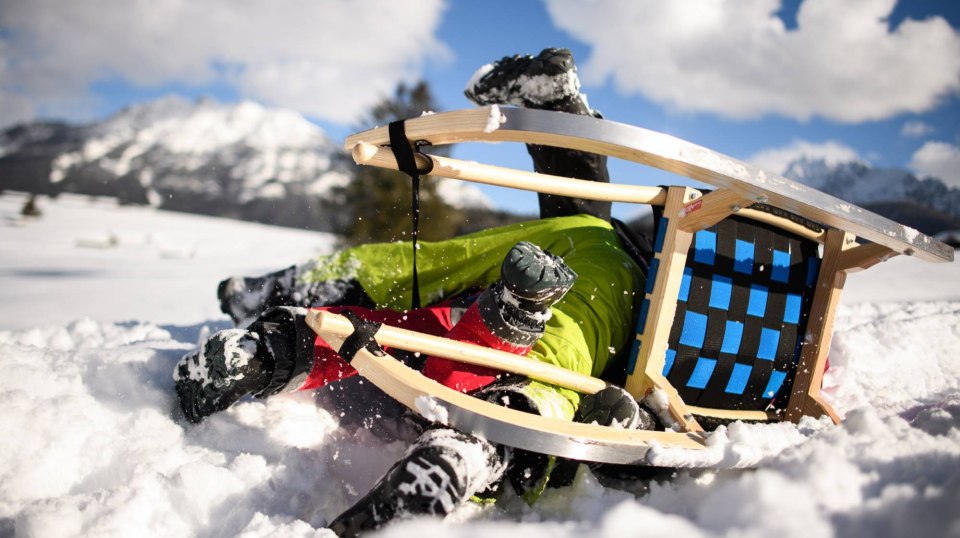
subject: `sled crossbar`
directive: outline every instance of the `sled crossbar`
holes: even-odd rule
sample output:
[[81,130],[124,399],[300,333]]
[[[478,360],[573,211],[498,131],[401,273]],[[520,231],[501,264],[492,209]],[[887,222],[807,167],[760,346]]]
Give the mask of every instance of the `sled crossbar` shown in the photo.
[[[421,171],[431,170],[432,175],[503,187],[568,197],[614,202],[632,203],[655,206],[662,206],[666,203],[667,187],[629,185],[614,183],[604,183],[493,166],[423,153],[417,153],[416,160]],[[736,212],[742,216],[774,225],[819,242],[823,241],[824,233],[770,213],[742,207]],[[374,146],[365,142],[358,142],[351,151],[357,164],[393,169],[400,169],[390,149]]]
[[[416,165],[439,176],[576,198],[644,204],[663,208],[648,282],[631,360],[627,368],[626,389],[639,400],[658,390],[667,399],[667,413],[683,434],[669,433],[654,440],[645,434],[610,433],[628,440],[591,439],[572,442],[581,458],[609,462],[642,461],[653,442],[673,447],[702,448],[702,427],[697,418],[724,420],[798,420],[804,416],[826,416],[838,423],[839,418],[820,393],[835,312],[847,274],[868,268],[899,253],[934,262],[952,262],[954,250],[941,242],[854,205],[718,153],[660,133],[596,118],[555,112],[494,106],[425,116],[405,122],[408,139],[435,145],[463,142],[517,142],[552,146],[603,154],[666,170],[717,187],[706,193],[691,187],[655,187],[600,183],[517,170],[418,153]],[[754,369],[739,356],[726,391],[742,391],[748,382],[745,372],[762,371],[770,386],[790,375],[776,403],[763,408],[688,405],[667,376],[670,369],[685,319],[677,316],[678,303],[684,303],[684,316],[690,316],[684,289],[705,241],[745,218],[795,245],[813,241],[815,248],[803,247],[812,264],[802,296],[803,322],[796,325],[799,352],[789,354],[786,371],[770,371],[770,357],[757,356]],[[496,432],[498,442],[571,458],[560,439],[568,431],[553,423],[543,427],[487,409],[475,409],[459,396],[445,403],[457,410],[452,425],[474,432]],[[560,377],[560,372],[508,363],[453,342],[437,348],[422,339],[411,345],[384,333],[382,344],[457,360],[467,348],[470,362],[518,373],[583,392],[595,392],[597,385]],[[347,137],[345,145],[358,163],[396,169],[386,128],[377,128]],[[416,384],[428,395],[448,394],[443,386],[398,374],[392,383]],[[791,313],[800,301],[800,292],[786,290]],[[769,270],[788,271],[781,252]],[[768,336],[779,331],[765,328],[759,347],[771,348]],[[781,210],[778,214],[757,210],[761,203]],[[691,375],[705,384],[713,371]],[[370,357],[366,369],[386,368]],[[417,409],[408,394],[402,402]],[[584,451],[582,441],[599,449]],[[333,329],[314,327],[321,335]],[[808,220],[823,226],[807,226]]]

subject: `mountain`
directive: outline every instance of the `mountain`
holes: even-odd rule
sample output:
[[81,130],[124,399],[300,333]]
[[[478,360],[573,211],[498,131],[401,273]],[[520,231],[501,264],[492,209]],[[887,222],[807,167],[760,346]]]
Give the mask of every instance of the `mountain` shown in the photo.
[[801,158],[792,162],[787,168],[784,176],[860,206],[931,235],[947,230],[960,228],[960,189],[949,187],[937,178],[920,179],[905,170],[890,168],[875,168],[861,162],[828,163],[822,159]]
[[[268,108],[249,101],[229,105],[206,99],[191,101],[178,97],[170,97],[130,107],[102,121],[81,125],[47,122],[19,125],[0,134],[0,188],[50,194],[66,192],[113,196],[126,203],[147,204],[167,209],[223,216],[329,231],[341,230],[350,216],[343,209],[338,190],[352,180],[355,166],[343,150],[318,127],[294,111]],[[477,189],[469,185],[444,185],[439,192],[453,208],[490,208],[490,201]]]

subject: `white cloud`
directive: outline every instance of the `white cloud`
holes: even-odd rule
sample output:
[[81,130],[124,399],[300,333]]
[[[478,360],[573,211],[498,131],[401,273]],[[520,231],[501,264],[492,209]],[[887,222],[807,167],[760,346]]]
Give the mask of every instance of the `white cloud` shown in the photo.
[[0,39],[0,126],[30,119],[34,116],[34,110],[32,105],[29,100],[22,96],[7,90],[2,81],[7,81],[11,80],[11,76],[9,66],[9,56],[8,49],[2,39]]
[[902,126],[901,135],[905,137],[919,138],[931,134],[934,130],[932,126],[921,121],[913,120],[915,121],[908,121]]
[[925,143],[912,157],[909,166],[921,175],[936,177],[944,181],[947,185],[960,188],[960,147],[948,143],[932,141]]
[[609,78],[622,93],[639,93],[656,102],[684,111],[702,111],[733,118],[753,118],[772,113],[802,120],[817,116],[844,122],[858,122],[881,119],[905,112],[931,110],[945,94],[960,90],[960,35],[938,16],[921,21],[906,20],[891,33],[887,20],[897,0],[803,0],[797,15],[798,27],[789,31],[775,14],[781,8],[780,0],[599,0],[588,2],[573,0],[545,0],[555,24],[592,47],[591,56],[581,63],[581,74],[587,84],[600,84]]
[[[285,0],[238,3],[232,0],[206,0],[200,3],[178,0],[129,1],[125,0],[31,0],[27,2],[4,2],[0,22],[0,64],[7,64],[0,83],[0,97],[13,94],[28,100],[39,113],[57,113],[78,104],[89,107],[91,84],[116,77],[147,88],[176,83],[189,86],[223,84],[234,87],[241,96],[337,122],[352,122],[373,102],[392,91],[397,81],[417,79],[426,60],[447,57],[450,52],[434,36],[446,4],[443,0],[422,0],[414,7],[392,0]],[[0,116],[0,123],[10,122],[6,116]]]
[[17,123],[32,120],[35,116],[35,112],[33,107],[29,100],[17,94],[0,91],[0,128]]
[[802,158],[813,160],[823,159],[828,166],[855,161],[861,162],[865,161],[855,150],[841,143],[834,141],[817,143],[801,140],[797,140],[786,146],[764,150],[746,159],[749,162],[764,169],[772,171],[779,174],[783,174],[791,163]]

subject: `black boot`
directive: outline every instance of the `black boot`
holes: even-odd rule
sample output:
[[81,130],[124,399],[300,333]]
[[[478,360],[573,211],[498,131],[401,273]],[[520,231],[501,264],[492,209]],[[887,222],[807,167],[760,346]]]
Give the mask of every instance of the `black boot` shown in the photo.
[[[528,144],[527,149],[532,159],[535,171],[539,173],[605,183],[610,182],[606,156],[604,155],[556,147]],[[549,218],[583,214],[588,214],[606,221],[611,221],[612,202],[559,196],[545,193],[538,193],[538,200],[540,211],[540,218]]]
[[583,396],[574,417],[574,422],[587,423],[594,423],[605,426],[612,426],[625,429],[632,429],[651,430],[657,428],[657,422],[652,413],[644,407],[640,406],[636,400],[623,388],[614,385],[610,385],[596,393]]
[[[554,479],[553,471],[561,459],[541,453],[515,448],[510,448],[509,464],[504,475],[516,493],[529,500],[536,498],[548,482],[552,483]],[[536,415],[541,413],[536,400],[528,393],[527,387],[532,383],[530,379],[519,375],[505,374],[495,382],[472,393],[474,397],[511,409]]]
[[335,519],[328,527],[340,537],[351,537],[379,528],[391,521],[420,515],[445,516],[473,496],[499,480],[504,470],[503,458],[493,445],[481,439],[446,428],[437,428],[426,432],[409,448],[403,457],[378,482],[371,491],[353,506]]
[[[590,108],[585,95],[580,92],[580,83],[570,50],[547,48],[537,56],[520,56],[506,57],[477,71],[465,90],[466,97],[478,105],[501,104],[591,116],[601,118],[600,113]],[[569,149],[529,144],[527,148],[538,173],[610,183],[606,156]],[[541,219],[586,213],[608,221],[611,217],[611,202],[563,197],[542,193],[538,195]]]
[[270,308],[287,306],[292,307],[315,307],[349,305],[373,308],[374,304],[356,280],[336,279],[321,281],[304,280],[301,276],[314,269],[315,264],[309,263],[301,266],[291,266],[285,269],[258,277],[232,277],[219,282],[217,293],[221,311],[230,316],[237,326],[245,327]]
[[177,364],[173,377],[180,407],[188,420],[195,423],[212,414],[226,409],[248,394],[258,397],[264,397],[286,390],[297,390],[312,367],[314,335],[305,322],[306,309],[282,307],[268,310],[250,326],[249,330],[231,329],[218,332],[208,338],[197,351],[186,354]]
[[582,114],[591,114],[585,98],[580,92],[580,84],[572,54],[568,49],[547,48],[534,57],[530,55],[505,57],[476,71],[464,91],[466,98],[479,105],[501,104]]
[[551,317],[550,307],[562,298],[573,285],[577,276],[560,258],[528,242],[520,242],[509,250],[502,264],[500,280],[482,293],[477,301],[481,316],[486,326],[500,338],[515,345],[524,346],[532,345],[543,334],[545,323]]

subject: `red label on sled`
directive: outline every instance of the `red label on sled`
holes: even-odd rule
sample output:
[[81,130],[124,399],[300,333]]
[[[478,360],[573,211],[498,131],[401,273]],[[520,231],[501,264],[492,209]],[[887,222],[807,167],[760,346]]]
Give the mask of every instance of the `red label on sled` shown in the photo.
[[689,204],[685,205],[683,210],[684,214],[689,214],[694,212],[702,208],[702,198],[701,198]]

